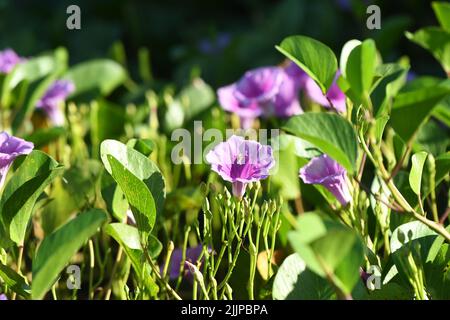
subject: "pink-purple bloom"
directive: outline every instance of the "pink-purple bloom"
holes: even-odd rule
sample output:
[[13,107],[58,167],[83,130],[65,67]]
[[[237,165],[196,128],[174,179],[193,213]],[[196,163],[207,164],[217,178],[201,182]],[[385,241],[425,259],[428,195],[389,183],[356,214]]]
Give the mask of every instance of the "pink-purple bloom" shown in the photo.
[[[309,77],[305,82],[305,90],[310,99],[315,102],[325,107],[330,108],[334,107],[337,111],[342,113],[346,111],[346,97],[343,91],[341,90],[336,82],[340,75],[340,71],[338,71],[332,84],[325,95],[317,84],[313,79]],[[331,101],[332,107],[330,104]]]
[[344,206],[351,201],[351,197],[346,180],[346,170],[337,162],[324,153],[323,155],[313,158],[310,162],[300,169],[299,175],[305,184],[320,184],[329,190],[343,206]]
[[64,124],[64,114],[60,108],[60,104],[75,90],[75,86],[72,81],[66,80],[57,80],[49,87],[44,95],[38,102],[36,107],[42,109],[47,115],[50,119],[54,125],[60,126]]
[[305,87],[306,81],[309,77],[306,73],[306,72],[301,69],[297,64],[292,61],[289,60],[287,65],[286,65],[284,69],[286,73],[287,74],[292,78],[297,86],[298,89],[302,89]]
[[246,140],[242,137],[233,135],[225,142],[220,143],[206,155],[206,159],[211,165],[212,170],[219,174],[223,179],[232,183],[232,190],[235,197],[240,198],[244,195],[246,187],[250,182],[255,182],[267,178],[270,170],[274,165],[275,161],[272,154],[272,147],[263,145],[255,141]]
[[14,50],[10,49],[6,49],[2,51],[0,51],[0,73],[6,74],[12,71],[13,68],[19,63],[23,61],[23,57],[22,59]]
[[10,135],[5,132],[0,132],[0,188],[2,187],[5,181],[8,171],[11,166],[13,162],[19,155],[28,154],[32,151],[34,147],[33,143],[24,140]]
[[267,117],[274,115],[278,117],[288,117],[297,114],[302,113],[298,98],[298,88],[292,78],[280,67],[261,67],[246,72],[240,80],[230,85],[223,87],[218,90],[218,98],[220,103],[224,110],[235,113],[241,118],[241,127],[246,129],[250,127],[254,119],[260,116]]
[[[169,271],[169,278],[173,280],[177,278],[181,271],[181,265],[183,258],[183,250],[180,248],[178,248],[173,251],[170,262]],[[197,245],[199,246],[188,248],[186,250],[186,261],[197,265],[200,256],[203,249],[203,245]],[[188,276],[190,275],[187,269],[184,269],[185,273],[183,276]]]
[[0,294],[0,301],[3,300],[8,300],[5,294]]

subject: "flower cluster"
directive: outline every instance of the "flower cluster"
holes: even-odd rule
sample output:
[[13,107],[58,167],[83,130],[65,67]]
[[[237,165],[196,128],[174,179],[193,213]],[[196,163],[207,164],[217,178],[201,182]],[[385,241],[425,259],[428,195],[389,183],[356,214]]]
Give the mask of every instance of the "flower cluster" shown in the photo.
[[260,116],[267,117],[274,115],[281,117],[288,117],[302,112],[298,98],[298,87],[293,79],[282,67],[262,67],[246,72],[239,81],[230,85],[223,87],[218,90],[218,98],[221,105],[225,110],[236,113],[241,118],[241,127],[246,128],[251,127],[253,120]]
[[219,88],[217,93],[220,105],[227,111],[235,113],[240,117],[241,123],[241,127],[245,129],[251,127],[254,119],[260,117],[266,118],[272,116],[283,118],[299,114],[303,112],[299,101],[299,94],[300,90],[304,90],[307,96],[313,101],[327,108],[334,108],[340,112],[346,112],[345,96],[338,86],[336,81],[341,72],[337,72],[334,82],[326,94],[324,95],[318,85],[300,68],[294,62],[290,62],[284,67],[272,66],[266,67],[262,67],[248,71],[235,83]]

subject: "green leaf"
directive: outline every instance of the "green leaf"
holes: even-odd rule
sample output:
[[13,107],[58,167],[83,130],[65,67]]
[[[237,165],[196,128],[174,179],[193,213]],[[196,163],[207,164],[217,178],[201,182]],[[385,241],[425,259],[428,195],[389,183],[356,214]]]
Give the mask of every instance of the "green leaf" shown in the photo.
[[7,285],[9,289],[15,292],[26,299],[30,299],[30,286],[26,283],[25,279],[16,272],[7,266],[0,263],[0,279]]
[[103,96],[109,95],[112,91],[120,85],[126,80],[127,76],[125,69],[119,64],[114,61],[106,59],[96,59],[78,64],[68,70],[66,74],[62,77],[72,81],[75,85],[76,90],[70,97],[74,97],[82,95],[86,96],[90,94],[97,95],[99,94]]
[[[393,231],[390,244],[392,257],[401,279],[406,285],[408,282],[408,273],[403,267],[409,265],[407,259],[408,253],[413,253],[420,258],[421,267],[425,266],[427,260],[434,260],[434,257],[430,257],[435,253],[431,249],[437,237],[437,234],[427,226],[418,221],[413,221],[401,225]],[[425,272],[425,277],[426,279],[430,276]]]
[[276,165],[271,172],[271,182],[280,188],[280,194],[286,199],[297,199],[300,195],[300,183],[298,177],[298,172],[297,157],[295,151],[295,139],[302,140],[296,137],[289,135],[282,135],[277,137],[277,142],[274,146],[273,151]]
[[66,135],[66,129],[62,127],[53,127],[49,128],[44,128],[38,129],[34,131],[28,136],[24,139],[31,142],[34,144],[35,148],[40,148],[47,145],[51,142],[56,140],[62,136]]
[[[116,105],[103,99],[99,99],[91,104],[90,120],[91,128],[91,140],[93,145],[92,147],[95,152],[95,156],[98,157],[99,148],[101,141],[106,140],[104,139],[119,138],[123,134],[125,122],[125,110],[122,106]],[[108,122],[104,120],[108,118]]]
[[[151,275],[149,266],[145,263],[145,259],[140,242],[139,232],[137,228],[121,223],[113,223],[106,226],[105,232],[115,239],[123,249],[129,259],[138,278],[148,287],[154,296],[157,292],[157,287]],[[162,244],[154,237],[151,234],[148,240],[149,246],[148,248],[149,254],[153,259],[157,258],[162,249]]]
[[127,211],[129,207],[127,200],[122,191],[115,181],[105,170],[102,175],[101,180],[101,193],[106,205],[107,211],[119,221],[121,222],[125,222],[127,218]]
[[[435,180],[435,184],[436,188],[449,174],[450,170],[450,152],[445,152],[447,153],[442,154],[435,158],[436,171]],[[429,180],[430,178],[429,170],[425,170],[423,173],[422,194],[422,199],[424,199],[431,193]]]
[[370,97],[372,101],[373,109],[373,113],[379,116],[390,114],[393,99],[404,85],[406,83],[409,66],[404,66],[398,63],[389,63],[377,66],[375,80],[373,84]]
[[64,267],[69,262],[71,258],[82,246],[90,237],[94,235],[99,227],[106,221],[107,217],[103,211],[98,209],[92,209],[81,214],[58,229],[44,239],[38,249],[33,262],[32,270],[33,274],[32,291],[32,299],[42,299],[53,284]]
[[57,73],[53,73],[46,77],[41,81],[36,81],[29,86],[23,103],[14,118],[12,124],[13,133],[17,132],[23,124],[25,120],[28,120],[31,116],[39,100],[45,93],[50,86],[57,78]]
[[152,140],[148,139],[130,139],[127,143],[126,145],[136,150],[144,155],[148,157],[155,150],[156,146],[154,142]]
[[359,96],[362,101],[368,97],[369,90],[370,90],[375,73],[376,62],[376,47],[374,41],[370,39],[363,42],[352,50],[348,58],[346,66],[346,78],[350,85],[353,92]]
[[432,2],[432,7],[438,20],[442,27],[445,31],[450,32],[450,3],[442,2]]
[[411,289],[402,286],[396,283],[386,283],[381,286],[381,288],[373,291],[369,294],[369,299],[372,300],[411,300],[414,298],[414,294]]
[[305,262],[307,267],[314,272],[324,278],[333,277],[334,285],[338,286],[345,293],[350,294],[359,279],[359,269],[363,261],[364,255],[364,246],[361,240],[353,230],[339,223],[322,216],[316,213],[305,213],[297,221],[297,230],[289,233],[288,238],[292,247],[300,256]]
[[420,195],[422,176],[423,168],[428,154],[425,152],[421,152],[414,154],[412,157],[412,167],[410,172],[409,179],[410,185],[413,191],[418,195]]
[[450,74],[450,33],[438,27],[427,27],[422,29],[421,29],[413,34],[408,32],[406,33],[406,37],[410,40],[416,43],[431,52],[434,57],[438,60],[447,74]]
[[418,131],[417,138],[413,146],[413,151],[421,151],[423,150],[436,156],[444,153],[450,145],[450,137],[447,133],[448,128],[443,126],[438,122],[432,116],[429,121],[424,124]]
[[192,81],[192,83],[183,89],[175,99],[179,100],[184,111],[184,121],[192,119],[197,116],[203,111],[212,105],[215,99],[215,94],[212,88],[201,79],[197,78]]
[[110,155],[107,156],[111,169],[112,176],[116,181],[122,190],[126,197],[136,220],[138,229],[146,238],[150,233],[155,223],[156,217],[156,211],[154,199],[146,184],[124,167],[117,159]]
[[327,300],[333,297],[334,293],[333,289],[329,283],[324,279],[320,277],[306,268],[306,264],[298,254],[294,253],[286,258],[278,270],[274,281],[272,295],[274,300]]
[[335,55],[329,47],[322,43],[314,39],[305,36],[295,35],[284,39],[279,46],[275,46],[280,52],[300,66],[320,87],[323,93],[326,93],[332,84],[334,80],[337,70],[337,60]]
[[[450,270],[449,266],[450,256],[450,245],[446,243],[442,236],[438,236],[433,243],[429,251],[425,267],[426,282],[427,290],[433,299],[437,299],[446,300],[450,299],[450,291],[447,289],[450,288]],[[450,226],[447,226],[446,230],[450,232]]]
[[137,275],[140,276],[142,273],[143,263],[144,259],[140,242],[139,232],[137,228],[121,223],[110,223],[105,228],[105,232],[109,235],[116,240],[123,249],[127,255],[130,260],[133,267]]
[[98,160],[90,159],[85,159],[82,163],[73,164],[70,168],[66,169],[62,175],[55,179],[48,195],[51,200],[43,207],[40,215],[41,219],[41,225],[46,235],[49,234],[57,228],[68,221],[74,212],[84,211],[85,207],[89,207],[96,201],[96,188],[98,179],[103,168],[102,164]]
[[390,124],[394,129],[402,138],[405,141],[409,141],[419,128],[422,123],[426,121],[428,116],[436,105],[443,99],[450,94],[450,80],[445,80],[433,86],[418,89],[399,93],[395,98],[391,114]]
[[375,135],[377,143],[380,143],[382,139],[384,131],[386,125],[389,120],[389,116],[385,115],[381,115],[383,116],[378,116],[375,120]]
[[10,100],[10,93],[17,85],[23,81],[33,82],[38,80],[50,74],[56,67],[56,63],[54,57],[47,55],[48,56],[43,56],[32,58],[24,62],[17,65],[5,78],[3,82],[2,97],[1,101],[4,108],[5,107],[9,106]]
[[101,158],[106,170],[111,174],[112,173],[110,165],[106,156],[111,155],[115,158],[134,175],[145,183],[150,191],[155,201],[158,216],[161,215],[163,210],[165,195],[165,181],[159,169],[155,163],[138,151],[129,146],[127,146],[120,142],[115,140],[106,140],[101,143],[100,150]]
[[0,218],[11,240],[15,242],[19,246],[23,245],[26,231],[36,201],[48,184],[62,171],[62,167],[56,161],[46,154],[40,151],[35,150],[28,155],[23,160],[12,177],[7,184],[3,192],[0,203]]
[[339,66],[343,76],[346,77],[347,62],[350,54],[353,50],[354,49],[361,44],[361,41],[354,39],[347,41],[344,45],[342,49],[340,57]]
[[349,171],[350,174],[356,171],[357,149],[357,138],[352,126],[349,122],[339,115],[330,113],[304,113],[290,118],[283,129],[313,144],[323,152],[327,154],[338,162]]
[[[401,225],[394,230],[391,238],[390,245],[391,253],[394,253],[405,248],[407,243],[416,240],[421,240],[423,245],[420,249],[423,254],[423,257],[426,258],[428,254],[430,248],[433,242],[436,238],[437,234],[427,226],[419,221],[413,221]],[[425,246],[425,241],[427,243]]]

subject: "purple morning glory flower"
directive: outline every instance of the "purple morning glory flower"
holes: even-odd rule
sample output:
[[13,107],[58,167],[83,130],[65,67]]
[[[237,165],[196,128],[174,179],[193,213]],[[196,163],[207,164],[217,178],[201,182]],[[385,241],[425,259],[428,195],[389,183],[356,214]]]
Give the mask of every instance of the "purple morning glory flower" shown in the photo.
[[346,180],[346,170],[338,163],[327,155],[325,154],[314,158],[310,162],[300,169],[299,175],[305,184],[321,184],[331,192],[343,206],[344,206],[351,201],[351,197]]
[[10,49],[6,49],[2,51],[0,51],[0,73],[6,74],[12,71],[12,70],[15,66],[17,64],[23,61],[23,59],[19,56],[17,54],[14,50]]
[[286,65],[284,69],[287,74],[294,80],[296,84],[298,89],[303,89],[305,85],[306,81],[309,77],[297,64],[290,60],[289,60],[287,65]]
[[269,146],[265,146],[255,141],[246,140],[242,137],[233,135],[225,142],[220,143],[206,155],[206,159],[211,165],[212,170],[218,173],[223,179],[232,183],[232,187],[233,195],[240,199],[244,195],[246,187],[248,183],[258,181],[269,177],[269,170],[274,166],[275,162],[272,153],[272,148]]
[[[180,270],[182,259],[182,254],[183,252],[181,248],[178,248],[173,251],[170,262],[169,271],[169,277],[171,280],[176,279],[179,275],[181,270]],[[197,245],[199,246],[188,248],[186,250],[186,261],[197,265],[200,255],[203,249],[203,245]],[[185,269],[185,275],[189,275],[188,270]]]
[[32,151],[34,147],[33,143],[24,140],[13,136],[8,135],[6,132],[0,132],[0,189],[4,183],[9,169],[16,157],[24,154],[28,154]]
[[281,117],[288,117],[302,112],[298,99],[298,89],[293,79],[280,67],[261,67],[246,72],[240,80],[230,85],[218,89],[218,98],[220,103],[224,110],[236,113],[241,118],[241,126],[245,129],[250,127],[254,119],[260,116],[267,117],[274,115]]
[[3,300],[8,300],[5,294],[0,294],[0,301]]
[[57,80],[49,87],[44,95],[38,102],[36,107],[44,110],[50,119],[55,125],[60,126],[64,124],[64,115],[60,108],[60,104],[75,90],[75,85],[71,81],[65,80]]
[[336,82],[340,75],[340,71],[338,71],[333,82],[325,96],[320,88],[313,79],[309,77],[305,82],[305,89],[308,96],[315,102],[327,108],[331,108],[330,103],[328,100],[329,99],[334,107],[337,111],[342,113],[346,111],[346,96],[339,87]]

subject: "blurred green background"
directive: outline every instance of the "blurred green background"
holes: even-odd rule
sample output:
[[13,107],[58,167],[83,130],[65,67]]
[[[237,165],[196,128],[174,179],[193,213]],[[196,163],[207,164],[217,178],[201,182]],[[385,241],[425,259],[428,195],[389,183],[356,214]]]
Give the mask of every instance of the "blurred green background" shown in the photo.
[[[423,26],[437,25],[431,7],[431,2],[420,0],[375,1],[365,0],[285,0],[281,1],[233,0],[201,0],[179,1],[172,0],[124,1],[117,0],[77,1],[55,0],[26,1],[20,0],[0,0],[0,48],[11,47],[23,56],[31,56],[63,45],[69,50],[71,64],[84,60],[107,56],[116,40],[123,43],[132,75],[137,73],[137,54],[140,47],[149,48],[155,78],[174,81],[178,83],[185,81],[194,70],[215,87],[234,81],[247,69],[262,65],[279,63],[283,57],[273,48],[285,37],[294,34],[303,34],[319,39],[334,49],[338,55],[343,43],[352,38],[374,37],[385,61],[393,61],[404,55],[410,56],[413,73],[443,76],[440,66],[427,52],[404,37],[404,30],[414,31]],[[381,30],[367,30],[366,25],[366,7],[370,4],[377,4],[381,7],[382,21]],[[75,3],[81,7],[82,30],[67,30],[66,25],[66,7]]]

